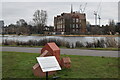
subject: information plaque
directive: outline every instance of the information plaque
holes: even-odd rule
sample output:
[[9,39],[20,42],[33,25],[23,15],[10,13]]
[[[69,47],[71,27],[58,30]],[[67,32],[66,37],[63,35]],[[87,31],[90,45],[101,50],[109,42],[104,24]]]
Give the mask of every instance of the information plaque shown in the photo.
[[56,56],[50,56],[48,57],[37,57],[37,60],[43,72],[47,72],[52,71],[61,70],[61,68],[58,62],[55,57]]

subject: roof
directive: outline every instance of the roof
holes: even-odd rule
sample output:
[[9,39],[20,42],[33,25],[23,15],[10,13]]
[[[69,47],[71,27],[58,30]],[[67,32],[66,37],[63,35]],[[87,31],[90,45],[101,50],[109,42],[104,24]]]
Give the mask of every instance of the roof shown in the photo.
[[63,13],[60,15],[56,15],[58,16],[54,18],[64,18],[64,16],[70,16],[75,18],[86,19],[86,17],[84,13],[78,13],[75,12],[71,13]]
[[60,50],[60,48],[53,42],[49,43],[46,44],[53,50]]
[[34,69],[38,68],[39,64],[37,63],[33,66],[33,70]]

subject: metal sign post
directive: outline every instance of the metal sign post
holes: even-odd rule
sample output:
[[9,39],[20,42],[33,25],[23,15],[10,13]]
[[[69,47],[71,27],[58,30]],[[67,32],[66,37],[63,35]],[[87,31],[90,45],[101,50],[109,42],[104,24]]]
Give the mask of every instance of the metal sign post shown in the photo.
[[48,80],[48,72],[46,72],[46,80]]

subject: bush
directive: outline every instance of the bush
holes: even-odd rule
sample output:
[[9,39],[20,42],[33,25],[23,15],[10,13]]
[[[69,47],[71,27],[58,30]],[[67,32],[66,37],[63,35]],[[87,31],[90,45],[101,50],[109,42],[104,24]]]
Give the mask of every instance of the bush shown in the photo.
[[94,48],[94,44],[89,42],[86,42],[86,47],[89,48]]
[[100,39],[100,40],[95,41],[97,42],[94,41],[93,43],[95,48],[104,48],[105,46],[105,40],[104,39]]
[[117,41],[115,41],[115,38],[110,38],[112,37],[108,38],[110,37],[106,38],[104,41],[104,39],[96,40],[93,42],[86,42],[86,45],[83,45],[85,44],[79,41],[76,42],[75,45],[72,43],[65,41],[61,39],[51,38],[44,38],[40,40],[36,41],[38,40],[30,40],[26,42],[22,41],[18,41],[8,40],[1,41],[4,42],[1,44],[6,45],[10,45],[25,46],[44,46],[46,43],[51,42],[55,42],[57,46],[61,47],[59,46],[61,46],[69,48],[76,48],[74,47],[79,48],[83,47],[90,48],[104,48],[109,47],[116,48],[116,47],[120,48],[120,42],[117,43]]
[[70,44],[71,43],[67,42],[65,47],[70,48],[71,48]]
[[106,43],[107,47],[114,47],[114,48],[118,47],[117,42],[114,37],[106,37]]
[[82,42],[78,41],[77,41],[75,46],[77,47],[75,48],[79,48],[84,47],[84,44]]

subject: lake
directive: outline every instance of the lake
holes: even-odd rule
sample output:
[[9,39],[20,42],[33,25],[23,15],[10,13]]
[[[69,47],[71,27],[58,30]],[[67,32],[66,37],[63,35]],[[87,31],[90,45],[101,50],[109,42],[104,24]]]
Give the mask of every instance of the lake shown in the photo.
[[[5,35],[3,38],[1,34],[0,39],[1,40],[12,40],[17,41],[15,40],[20,41],[26,41],[24,42],[31,40],[40,40],[46,38],[53,38],[60,39],[64,41],[67,41],[74,44],[78,41],[82,42],[83,43],[88,42],[92,42],[96,40],[104,39],[107,37],[82,37],[76,36],[78,37],[74,36],[76,37],[71,36],[73,37],[69,36],[70,37],[62,36],[29,36],[19,35],[21,36],[13,35]],[[115,38],[115,39],[118,43],[118,39],[120,38],[116,37],[108,37],[111,39]]]

